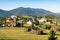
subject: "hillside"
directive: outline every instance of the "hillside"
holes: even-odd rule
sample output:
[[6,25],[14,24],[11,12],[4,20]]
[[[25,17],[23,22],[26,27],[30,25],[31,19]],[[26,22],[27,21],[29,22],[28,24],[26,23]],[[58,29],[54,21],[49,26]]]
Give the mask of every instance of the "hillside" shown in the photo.
[[8,17],[12,14],[8,12],[10,11],[1,10],[0,8],[0,18],[3,18]]
[[15,8],[17,9],[10,10],[10,13],[17,15],[24,16],[24,15],[33,16],[42,16],[49,15],[53,15],[54,13],[43,9],[39,9],[29,8],[25,8],[21,7],[19,8]]
[[0,18],[8,17],[12,15],[16,15],[23,16],[29,15],[27,16],[39,16],[37,17],[42,16],[46,16],[46,15],[54,17],[56,16],[56,14],[47,10],[41,9],[28,8],[19,7],[19,8],[14,9],[9,11],[1,10],[0,8]]

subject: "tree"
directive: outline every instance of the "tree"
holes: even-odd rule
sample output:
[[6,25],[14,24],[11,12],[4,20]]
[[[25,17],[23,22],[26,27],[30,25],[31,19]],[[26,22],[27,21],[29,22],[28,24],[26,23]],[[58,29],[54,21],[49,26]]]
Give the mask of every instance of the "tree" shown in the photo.
[[34,16],[34,21],[37,21],[37,16]]
[[55,35],[55,31],[51,30],[49,34],[48,40],[57,40],[57,37]]

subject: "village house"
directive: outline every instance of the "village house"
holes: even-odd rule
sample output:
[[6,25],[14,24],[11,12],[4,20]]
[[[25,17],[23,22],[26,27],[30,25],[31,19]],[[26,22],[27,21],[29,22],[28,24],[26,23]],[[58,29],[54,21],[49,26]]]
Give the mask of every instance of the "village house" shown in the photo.
[[44,17],[39,20],[37,21],[42,22],[46,22],[48,20]]
[[17,26],[23,26],[24,22],[24,20],[23,19],[19,19],[17,22]]
[[7,18],[6,21],[6,26],[11,26],[11,25],[10,22],[11,24],[10,18]]
[[18,17],[16,15],[12,15],[11,18],[13,19]]
[[[12,27],[16,26],[17,22],[16,23],[16,19],[15,17],[12,21],[10,18],[7,18],[6,21],[6,26]],[[12,18],[13,18],[13,17],[12,16]]]
[[52,23],[56,24],[57,23],[57,19],[55,17],[53,20],[52,18]]
[[32,27],[32,22],[30,20],[25,24],[24,25],[24,26],[31,27]]
[[50,22],[46,22],[46,24],[50,24]]
[[58,27],[57,25],[53,25],[51,26],[51,30],[52,30],[56,31]]

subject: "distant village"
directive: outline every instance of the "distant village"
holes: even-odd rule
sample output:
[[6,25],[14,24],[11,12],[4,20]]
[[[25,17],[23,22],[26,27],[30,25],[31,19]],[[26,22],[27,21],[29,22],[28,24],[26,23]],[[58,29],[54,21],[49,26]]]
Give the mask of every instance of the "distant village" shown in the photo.
[[34,16],[36,17],[26,16],[21,16],[11,15],[13,16],[3,19],[0,20],[0,27],[26,27],[39,28],[47,29],[51,29],[56,30],[54,29],[59,29],[60,25],[60,21],[59,23],[60,19],[59,21],[58,19],[47,16],[40,17]]

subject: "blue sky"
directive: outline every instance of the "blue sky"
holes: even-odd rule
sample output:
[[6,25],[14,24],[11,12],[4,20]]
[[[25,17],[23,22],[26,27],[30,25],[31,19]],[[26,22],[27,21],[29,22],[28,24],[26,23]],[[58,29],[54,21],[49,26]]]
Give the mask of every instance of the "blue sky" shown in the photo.
[[54,12],[60,12],[60,0],[0,0],[0,9],[7,10],[9,10],[14,9],[19,7],[23,7],[28,8],[26,7],[36,8],[40,8]]

